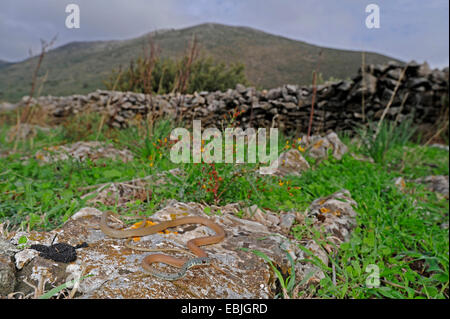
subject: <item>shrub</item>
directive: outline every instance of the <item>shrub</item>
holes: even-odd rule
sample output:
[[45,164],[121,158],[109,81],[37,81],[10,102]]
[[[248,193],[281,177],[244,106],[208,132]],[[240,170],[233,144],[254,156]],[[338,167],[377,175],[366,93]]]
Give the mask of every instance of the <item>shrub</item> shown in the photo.
[[[156,58],[152,67],[151,76],[148,75],[149,63],[148,59],[140,57],[135,61],[131,61],[127,69],[123,71],[121,69],[113,70],[108,80],[104,82],[108,90],[114,89],[121,91],[129,91],[150,94],[165,94],[184,90],[179,88],[179,83],[180,75],[184,74],[188,76],[184,93],[192,93],[196,91],[209,91],[224,90],[235,87],[239,83],[246,85],[248,82],[245,75],[245,68],[243,64],[234,64],[228,65],[224,63],[215,61],[211,58],[201,58],[191,64],[187,63],[188,57],[186,56],[178,60]],[[185,69],[190,67],[190,71]],[[151,82],[148,86],[149,78]]]

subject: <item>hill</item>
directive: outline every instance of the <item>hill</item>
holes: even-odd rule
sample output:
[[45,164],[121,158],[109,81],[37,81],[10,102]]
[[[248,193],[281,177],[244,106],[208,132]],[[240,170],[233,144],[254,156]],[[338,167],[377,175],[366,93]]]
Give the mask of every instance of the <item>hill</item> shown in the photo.
[[[228,63],[240,61],[245,64],[247,77],[252,84],[260,88],[273,88],[287,83],[298,84],[307,84],[311,82],[311,73],[316,68],[320,50],[322,54],[319,71],[325,80],[330,77],[345,78],[354,76],[361,64],[361,52],[355,51],[325,48],[270,34],[247,27],[236,27],[209,23],[178,30],[165,30],[152,32],[153,40],[161,50],[161,57],[178,57],[183,54],[189,41],[195,33],[200,43],[203,54]],[[128,64],[130,60],[140,55],[148,38],[148,34],[134,39],[119,41],[74,42],[54,49],[48,52],[41,67],[40,74],[41,78],[48,72],[47,79],[40,95],[61,95],[82,94],[94,91],[98,88],[104,88],[103,82],[108,76],[112,68]],[[21,62],[3,66],[0,73],[0,99],[14,101],[29,93],[31,82],[31,75],[37,62],[37,56]],[[400,61],[375,53],[366,53],[366,63],[385,63],[391,60]]]
[[11,64],[11,63],[6,61],[0,60],[0,69],[7,66]]

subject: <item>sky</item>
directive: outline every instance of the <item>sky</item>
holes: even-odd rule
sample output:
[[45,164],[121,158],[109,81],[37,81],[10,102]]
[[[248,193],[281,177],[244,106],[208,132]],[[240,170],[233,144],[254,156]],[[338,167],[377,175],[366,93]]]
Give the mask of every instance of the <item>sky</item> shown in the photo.
[[[449,0],[443,0],[295,0],[0,0],[0,60],[14,62],[28,58],[30,53],[37,54],[40,49],[40,39],[48,41],[57,34],[56,47],[74,41],[115,40],[133,38],[157,29],[168,28],[178,29],[208,22],[250,27],[274,34],[330,48],[370,51],[380,53],[406,61],[428,62],[431,66],[441,68],[449,65]],[[74,3],[80,7],[80,29],[68,29],[65,24],[68,15],[65,11],[66,5]],[[366,7],[370,4],[377,4],[380,10],[380,28],[366,28]]]

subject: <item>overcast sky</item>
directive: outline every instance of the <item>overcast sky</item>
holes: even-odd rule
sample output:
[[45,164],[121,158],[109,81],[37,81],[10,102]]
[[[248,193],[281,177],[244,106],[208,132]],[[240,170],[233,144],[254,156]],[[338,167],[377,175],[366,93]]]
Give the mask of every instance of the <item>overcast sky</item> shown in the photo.
[[[316,0],[0,0],[0,60],[17,61],[27,58],[30,47],[35,54],[40,50],[40,39],[49,40],[58,33],[57,46],[74,41],[122,39],[132,38],[160,28],[182,28],[206,22],[214,22],[232,25],[248,26],[271,33],[327,47],[371,51],[378,52],[407,61],[414,59],[419,62],[428,61],[432,67],[443,67],[449,65],[449,0]],[[80,10],[80,29],[66,29],[65,22],[67,15],[64,8],[71,3],[79,4]],[[380,7],[380,29],[368,29],[365,24],[366,16],[365,7],[373,2]]]

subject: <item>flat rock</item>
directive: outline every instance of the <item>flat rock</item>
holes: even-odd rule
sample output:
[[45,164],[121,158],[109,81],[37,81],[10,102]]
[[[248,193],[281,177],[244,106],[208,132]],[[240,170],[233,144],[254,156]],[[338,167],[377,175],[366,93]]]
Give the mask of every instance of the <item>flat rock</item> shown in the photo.
[[[313,227],[322,234],[322,239],[334,244],[330,245],[321,246],[313,239],[306,240],[302,245],[306,248],[326,266],[329,264],[328,253],[336,253],[341,243],[349,241],[351,232],[357,224],[356,219],[357,214],[353,207],[358,205],[351,197],[349,191],[345,190],[341,190],[329,196],[317,199],[307,209],[304,217],[312,219]],[[302,281],[306,281],[305,286],[319,283],[321,279],[325,278],[325,274],[321,268],[313,263],[304,262],[296,264],[296,274]],[[302,250],[304,260],[310,260],[313,258]]]
[[[184,278],[173,282],[162,280],[145,273],[141,267],[141,261],[148,253],[131,250],[124,245],[125,240],[109,238],[98,229],[101,212],[93,208],[86,208],[76,214],[59,229],[48,233],[29,232],[27,238],[39,239],[42,244],[48,245],[57,233],[57,242],[73,245],[88,242],[88,247],[77,250],[78,259],[70,264],[59,263],[36,256],[25,264],[18,274],[19,288],[24,293],[29,293],[31,289],[23,284],[24,280],[36,285],[43,280],[47,290],[69,279],[70,272],[67,267],[85,268],[85,273],[93,276],[82,280],[78,289],[82,298],[273,298],[276,281],[271,269],[263,260],[250,251],[244,251],[240,248],[260,251],[268,256],[287,273],[289,266],[287,251],[297,259],[302,253],[298,247],[298,243],[292,242],[284,236],[270,232],[267,226],[257,222],[235,217],[236,208],[232,206],[220,207],[221,214],[209,217],[225,228],[226,238],[221,243],[203,247],[218,267],[194,268],[190,269]],[[166,247],[184,249],[187,241],[191,239],[211,234],[211,230],[205,226],[183,225],[176,229],[177,233],[157,234],[143,237],[135,244],[143,247],[158,248]],[[193,203],[186,204],[174,201],[153,215],[152,220],[158,221],[187,216],[205,216],[204,205]],[[165,272],[175,271],[171,266],[154,266]],[[9,242],[16,242],[15,238],[24,234],[13,234]]]
[[315,219],[314,225],[323,229],[326,234],[336,237],[340,242],[349,241],[351,231],[356,225],[356,218],[357,214],[353,207],[357,207],[357,203],[352,199],[348,190],[342,190],[326,197],[317,199],[309,206],[307,216],[316,218]]
[[95,162],[97,160],[101,158],[109,158],[115,160],[120,160],[125,163],[133,160],[133,156],[131,152],[125,149],[121,150],[116,149],[110,145],[99,142],[91,141],[89,142],[77,142],[72,144],[50,147],[36,153],[34,158],[43,163],[48,163],[63,160],[67,160],[70,158],[80,161],[84,161],[88,158]]
[[[204,247],[221,271],[212,267],[202,268],[194,268],[188,271],[185,277],[174,282],[170,282],[154,277],[143,272],[140,265],[142,258],[148,254],[130,250],[123,245],[123,240],[109,238],[99,231],[89,237],[96,240],[90,243],[90,247],[81,251],[79,261],[87,264],[93,277],[85,279],[80,286],[80,291],[84,293],[84,298],[270,298],[272,289],[271,270],[263,261],[251,252],[244,252],[238,248],[256,249],[268,255],[278,263],[282,264],[288,262],[284,258],[284,252],[279,246],[288,239],[272,235],[265,226],[259,223],[238,218],[222,209],[223,215],[211,217],[225,229],[227,236],[225,240],[217,244]],[[185,243],[191,239],[211,234],[209,228],[203,226],[185,225],[177,229],[178,233],[158,234],[143,237],[137,245],[148,247],[168,247],[185,249]],[[204,206],[193,203],[186,204],[174,202],[151,216],[155,221],[168,220],[178,217],[188,216],[206,216],[203,212]],[[164,266],[161,271],[171,272],[170,266]],[[269,237],[264,240],[257,240],[264,237]]]
[[[325,276],[321,268],[308,261],[315,256],[325,265],[329,264],[327,248],[319,245],[312,239],[299,240],[291,239],[280,233],[279,217],[272,213],[276,219],[267,218],[271,213],[260,212],[261,222],[236,217],[240,209],[239,204],[230,204],[222,207],[211,205],[209,217],[223,227],[227,237],[221,242],[203,247],[212,259],[215,266],[199,267],[189,269],[185,277],[175,281],[166,281],[145,273],[141,267],[142,258],[151,253],[129,249],[124,245],[125,239],[110,238],[99,229],[101,211],[94,208],[85,208],[76,213],[59,229],[48,232],[12,232],[7,239],[8,251],[15,254],[17,262],[22,261],[14,280],[7,271],[8,282],[16,280],[15,291],[32,296],[33,290],[25,281],[37,287],[42,286],[46,291],[67,281],[85,275],[91,275],[82,280],[77,288],[77,297],[82,298],[235,298],[239,299],[254,298],[265,299],[274,297],[279,284],[270,266],[252,251],[258,251],[268,256],[286,277],[291,267],[288,255],[294,260],[296,277],[299,282],[306,278],[305,284],[317,283]],[[348,240],[350,232],[356,223],[354,219],[356,214],[351,207],[357,204],[352,200],[348,191],[343,190],[332,195],[314,201],[304,214],[313,220],[313,226],[324,233],[324,238],[338,245],[342,242]],[[211,235],[212,231],[208,227],[193,224],[180,226],[166,232],[142,237],[132,245],[150,248],[174,248],[186,250],[186,242],[191,239]],[[86,242],[88,247],[77,249],[77,259],[71,263],[61,263],[46,259],[25,249],[17,253],[14,249],[22,236],[28,237],[27,245],[37,243],[48,245],[53,242],[64,243],[74,246]],[[150,217],[156,222],[189,216],[205,216],[205,205],[197,203],[183,203],[171,200],[160,210]],[[284,214],[283,224],[292,224],[295,220],[300,221],[298,214]],[[154,268],[164,272],[172,272],[177,271],[172,266],[157,263]],[[123,228],[123,224],[110,220],[111,227]],[[15,269],[14,264],[7,264],[1,269]],[[10,294],[12,288],[3,285]],[[301,250],[300,245],[307,249],[309,253]],[[180,257],[180,253],[167,252]]]
[[348,152],[348,148],[338,137],[336,133],[332,132],[322,138],[320,135],[314,135],[310,136],[308,141],[307,135],[302,137],[300,145],[306,149],[306,154],[310,157],[317,159],[327,158],[329,150],[333,151],[332,152],[332,156],[337,159],[340,160],[344,154]]
[[423,178],[415,179],[414,182],[417,183],[424,184],[429,190],[442,194],[445,198],[449,199],[449,176],[442,175],[440,176],[428,176]]
[[103,185],[99,185],[96,189],[82,196],[81,199],[92,197],[87,200],[87,204],[95,204],[99,203],[110,206],[124,207],[129,203],[139,200],[142,202],[150,201],[152,197],[152,188],[164,184],[170,183],[170,176],[180,176],[185,173],[179,169],[174,169],[154,175],[150,175],[145,177],[123,182],[109,183]]
[[263,174],[273,175],[283,177],[289,175],[297,176],[301,176],[302,172],[309,170],[310,166],[299,151],[295,149],[292,149],[288,151],[281,154],[279,158],[272,163],[269,167],[260,167],[260,173]]

